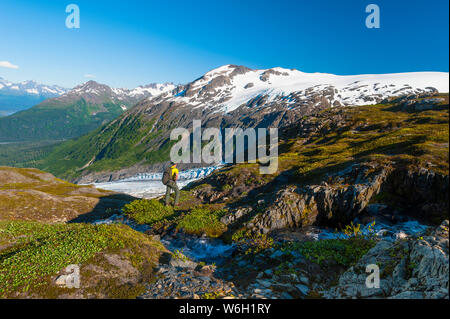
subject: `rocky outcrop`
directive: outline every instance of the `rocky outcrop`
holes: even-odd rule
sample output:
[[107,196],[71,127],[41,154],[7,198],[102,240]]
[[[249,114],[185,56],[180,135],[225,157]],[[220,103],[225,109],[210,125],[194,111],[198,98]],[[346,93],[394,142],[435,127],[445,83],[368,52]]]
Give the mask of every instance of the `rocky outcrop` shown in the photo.
[[395,197],[396,201],[407,209],[410,214],[420,219],[435,223],[440,223],[444,218],[448,219],[449,203],[449,176],[436,173],[431,170],[422,167],[417,169],[399,169],[392,172],[384,186],[383,191]]
[[353,166],[331,177],[328,183],[324,182],[320,185],[290,186],[276,193],[269,202],[273,203],[246,225],[248,228],[266,233],[273,230],[288,228],[297,228],[315,224],[322,224],[343,225],[354,219],[367,205],[372,197],[378,193],[392,170],[390,166],[384,166],[374,163],[366,163]]
[[[354,266],[349,269],[341,276],[337,285],[324,293],[324,297],[329,298],[381,298],[404,299],[420,299],[425,298],[434,299],[449,298],[449,223],[447,219],[429,235],[425,235],[416,239],[393,242],[381,241],[373,248]],[[368,274],[364,271],[368,265],[378,265],[380,272],[380,282],[379,287],[369,288],[365,285]]]
[[[264,201],[271,204],[265,207],[259,207],[259,213],[245,224],[246,228],[259,232],[267,233],[275,230],[299,228],[312,225],[329,226],[336,227],[345,225],[352,221],[363,212],[369,209],[369,204],[377,194],[388,194],[385,205],[391,212],[392,217],[399,210],[405,215],[420,219],[426,222],[437,224],[448,217],[448,192],[449,184],[448,175],[439,174],[424,168],[417,169],[396,167],[394,162],[382,164],[375,162],[356,164],[336,174],[323,178],[328,182],[323,182],[319,185],[289,185],[280,190],[273,193]],[[237,221],[249,211],[237,209],[223,219],[228,224]]]

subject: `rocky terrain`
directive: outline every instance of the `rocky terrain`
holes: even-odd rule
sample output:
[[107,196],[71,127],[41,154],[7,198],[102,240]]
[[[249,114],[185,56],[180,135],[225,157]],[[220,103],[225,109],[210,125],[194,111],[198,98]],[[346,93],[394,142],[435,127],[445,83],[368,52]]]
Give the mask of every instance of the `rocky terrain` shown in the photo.
[[57,179],[51,174],[34,169],[28,169],[5,167],[0,167],[0,220],[38,221],[47,223],[66,222],[75,220],[84,221],[94,220],[99,218],[108,216],[108,209],[118,209],[135,198],[130,196],[103,190],[90,186],[80,186]]
[[[296,123],[280,129],[279,170],[273,175],[260,175],[257,164],[228,165],[189,185],[181,192],[181,205],[174,208],[165,206],[160,199],[136,200],[86,186],[79,186],[56,179],[50,174],[35,170],[1,168],[0,192],[4,193],[0,229],[0,295],[8,297],[110,298],[395,298],[448,298],[448,94],[427,94],[388,99],[379,105],[331,108],[304,117]],[[79,289],[64,288],[65,267],[71,264],[80,264],[82,283]],[[368,263],[380,268],[380,288],[368,288],[366,284]],[[58,206],[61,201],[72,199],[83,206]],[[41,196],[34,202],[20,196]],[[106,198],[111,206],[100,204]]]
[[[444,219],[444,212],[448,211],[448,142],[447,130],[448,112],[446,98],[434,100],[428,107],[436,111],[405,111],[405,104],[410,105],[411,99],[403,98],[387,106],[355,109],[333,109],[306,119],[296,126],[289,127],[282,131],[283,140],[280,144],[279,171],[274,176],[260,175],[256,170],[256,165],[239,165],[226,168],[203,180],[198,181],[189,186],[195,196],[208,203],[227,203],[231,208],[230,213],[224,216],[221,221],[231,227],[240,227],[265,233],[279,229],[294,228],[320,224],[335,227],[347,224],[362,213],[368,214],[372,204],[385,204],[394,212],[399,212],[426,222],[439,223]],[[420,99],[415,105],[423,103]]]
[[[448,298],[448,96],[392,99],[387,105],[354,109],[336,109],[316,114],[296,126],[287,128],[283,133],[284,138],[280,145],[280,171],[273,176],[259,175],[257,166],[249,164],[228,166],[188,186],[183,193],[181,206],[173,211],[165,211],[152,201],[130,207],[128,216],[137,222],[151,227],[148,233],[160,236],[163,242],[190,243],[197,235],[200,241],[206,236],[219,237],[234,247],[231,257],[218,264],[212,277],[195,281],[198,287],[204,287],[220,278],[219,287],[226,287],[217,297],[282,298]],[[195,291],[189,283],[178,284],[177,276],[192,278],[192,271],[182,271],[182,276],[164,268],[170,278],[158,284],[172,283],[170,297],[185,295],[195,297],[193,293],[183,293],[181,289],[186,285]],[[366,287],[366,267],[370,264],[379,265],[381,278],[380,289]],[[161,288],[150,287],[146,297],[155,296]]]
[[[404,299],[420,299],[424,298],[433,299],[449,298],[449,223],[447,219],[439,226],[428,233],[416,239],[402,240],[397,242],[381,241],[353,266],[340,276],[338,285],[323,294],[327,298],[381,298]],[[379,288],[367,288],[365,282],[367,275],[365,271],[366,266],[372,264],[380,265],[381,280]]]

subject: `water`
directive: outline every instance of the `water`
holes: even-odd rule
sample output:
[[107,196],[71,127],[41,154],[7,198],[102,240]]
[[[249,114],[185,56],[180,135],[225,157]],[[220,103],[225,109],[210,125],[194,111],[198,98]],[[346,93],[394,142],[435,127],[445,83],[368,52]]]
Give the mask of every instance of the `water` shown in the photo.
[[235,244],[225,244],[222,240],[203,237],[199,238],[190,236],[182,236],[185,238],[179,239],[170,239],[164,238],[160,240],[166,248],[172,251],[178,250],[182,252],[184,255],[197,262],[204,261],[204,262],[220,264],[227,260],[237,248]]
[[[167,249],[173,252],[177,250],[181,251],[184,255],[197,262],[203,261],[211,263],[212,262],[219,264],[226,260],[233,253],[236,248],[235,244],[225,244],[222,240],[204,237],[199,238],[195,236],[184,235],[180,238],[165,237],[161,239],[161,241]],[[115,214],[107,218],[93,222],[94,225],[121,223],[127,225],[133,229],[140,232],[144,232],[151,229],[151,227],[147,225],[140,225],[123,215]]]
[[[422,233],[430,227],[425,225],[424,225],[415,220],[408,220],[408,221],[396,223],[397,224],[390,225],[383,223],[376,223],[372,228],[373,231],[369,231],[370,223],[360,228],[363,235],[374,234],[377,238],[385,240],[392,241],[405,238],[409,236],[417,236]],[[333,239],[344,239],[348,237],[341,232],[337,232],[334,230],[324,228],[314,233],[310,236],[316,240]]]
[[[225,244],[221,239],[213,239],[205,237],[199,238],[195,236],[183,236],[183,239],[167,237],[160,239],[166,248],[172,251],[178,250],[191,259],[197,262],[201,261],[214,262],[219,264],[228,258],[237,247],[233,244]],[[160,196],[166,192],[166,186],[161,183],[162,173],[143,173],[127,179],[111,182],[94,184],[96,187],[109,190],[128,194],[140,198],[154,198]],[[181,171],[177,184],[181,188],[190,183],[210,174],[221,166],[211,166],[202,168]],[[100,220],[93,223],[96,224],[105,224],[120,223],[125,224],[137,231],[144,232],[152,228],[147,225],[140,225],[123,215],[115,214],[106,219]]]
[[[202,261],[220,264],[232,255],[236,248],[235,244],[225,244],[222,240],[203,237],[199,238],[195,236],[181,235],[175,237],[165,237],[160,240],[169,250],[174,251],[178,250],[191,259],[197,262]],[[128,194],[140,198],[152,198],[157,197],[165,193],[165,186],[161,183],[162,173],[148,173],[146,174],[139,174],[131,178],[112,182],[95,184],[96,187]],[[418,222],[412,219],[392,224],[379,222],[374,225],[372,233],[377,237],[384,240],[394,241],[409,236],[417,236],[429,227]],[[181,172],[178,184],[180,188],[191,182],[199,179],[208,175],[221,166],[211,166],[202,168],[189,170]],[[312,227],[304,231],[310,239],[317,240],[348,238],[341,232],[337,232],[331,229]],[[137,231],[144,232],[152,228],[147,225],[139,225],[125,216],[120,214],[116,214],[106,219],[97,221],[93,224],[101,224],[122,223],[129,226]],[[363,234],[369,235],[369,223],[361,228]]]
[[115,214],[105,219],[100,220],[93,222],[94,225],[107,224],[112,224],[119,223],[127,225],[131,228],[135,230],[140,232],[144,232],[150,229],[151,229],[151,227],[147,225],[140,225],[135,222],[124,215]]

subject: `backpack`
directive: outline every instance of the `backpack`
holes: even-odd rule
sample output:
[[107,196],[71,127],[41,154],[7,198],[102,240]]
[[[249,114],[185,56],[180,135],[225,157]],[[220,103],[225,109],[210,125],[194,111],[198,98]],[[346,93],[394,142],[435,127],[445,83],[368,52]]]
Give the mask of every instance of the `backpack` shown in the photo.
[[162,178],[162,182],[164,185],[168,185],[167,184],[171,178],[171,167],[167,167],[169,168],[166,168],[163,174]]

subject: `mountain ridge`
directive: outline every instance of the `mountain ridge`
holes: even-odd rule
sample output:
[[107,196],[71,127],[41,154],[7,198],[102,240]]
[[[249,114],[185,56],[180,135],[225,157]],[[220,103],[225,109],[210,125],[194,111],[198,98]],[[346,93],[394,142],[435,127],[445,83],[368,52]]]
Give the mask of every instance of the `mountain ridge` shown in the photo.
[[116,89],[92,80],[79,85],[59,96],[45,100],[31,108],[0,119],[0,141],[43,140],[41,139],[54,140],[74,138],[83,135],[112,120],[131,107],[140,100],[161,92],[172,89],[174,85],[169,83],[163,84],[151,84],[133,89]]
[[0,77],[0,116],[4,115],[5,116],[30,107],[39,103],[46,99],[56,97],[67,92],[69,89],[56,85],[51,85],[41,84],[35,81],[23,81],[18,83],[14,83]]
[[[244,66],[227,65],[208,72],[203,76],[187,84],[179,86],[155,97],[144,98],[132,109],[127,111],[116,119],[79,139],[63,144],[41,162],[40,168],[80,183],[101,182],[128,177],[132,174],[147,172],[161,169],[162,163],[168,160],[170,149],[174,142],[169,139],[171,129],[179,127],[191,129],[193,120],[200,119],[204,127],[238,127],[245,128],[290,126],[303,118],[331,107],[366,105],[380,103],[394,96],[433,96],[448,86],[448,73],[414,73],[368,76],[345,76],[325,75],[317,73],[309,74],[298,71],[278,68],[263,70],[252,70]],[[308,80],[319,77],[322,82],[318,84],[305,81],[301,82],[301,77]],[[335,87],[329,84],[329,78],[333,79]],[[271,86],[273,90],[267,90],[266,86]],[[250,94],[242,93],[250,89]],[[291,77],[295,78],[298,82],[293,82]],[[395,84],[385,81],[391,81],[396,80]],[[385,77],[384,82],[379,79]]]

